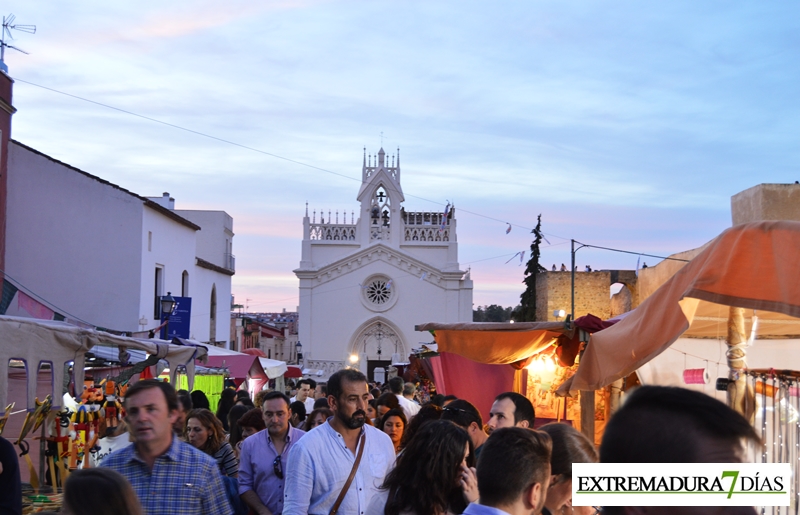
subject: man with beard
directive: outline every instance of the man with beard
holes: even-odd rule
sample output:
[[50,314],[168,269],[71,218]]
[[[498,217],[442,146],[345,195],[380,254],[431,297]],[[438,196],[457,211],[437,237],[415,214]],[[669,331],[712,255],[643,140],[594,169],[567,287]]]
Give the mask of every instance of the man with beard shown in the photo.
[[[343,491],[344,495],[339,508],[340,513],[362,515],[374,496],[378,495],[385,476],[393,467],[395,456],[393,444],[386,434],[366,424],[366,408],[369,396],[366,376],[355,369],[344,369],[333,374],[328,381],[328,399],[330,407],[334,414],[327,422],[306,434],[294,447],[288,459],[287,467],[288,473],[285,492],[284,515],[328,515]],[[354,471],[353,480],[347,488],[342,488]],[[353,469],[363,446],[363,451],[357,468]]]
[[550,480],[550,462],[552,451],[552,441],[547,433],[518,427],[496,429],[485,445],[477,464],[477,479],[479,494],[478,503],[471,503],[463,513],[465,515],[539,515],[543,508]]
[[535,420],[535,412],[531,401],[521,394],[514,392],[504,392],[497,396],[490,410],[490,418],[487,423],[488,433],[491,435],[494,430],[506,427],[514,427],[533,428]]
[[262,406],[262,414],[266,427],[266,431],[261,431],[242,442],[238,480],[241,499],[257,515],[277,515],[283,513],[286,458],[290,449],[305,435],[304,431],[292,427],[289,423],[289,398],[281,392],[270,392],[264,398]]

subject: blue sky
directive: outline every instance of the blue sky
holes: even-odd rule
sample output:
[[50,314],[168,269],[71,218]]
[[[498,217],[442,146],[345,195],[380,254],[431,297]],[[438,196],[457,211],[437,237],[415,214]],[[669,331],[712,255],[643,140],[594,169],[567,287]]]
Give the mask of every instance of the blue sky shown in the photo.
[[[569,263],[569,240],[662,255],[700,246],[730,225],[730,196],[756,184],[800,181],[800,6],[795,2],[575,2],[553,1],[486,2],[226,1],[115,2],[12,0],[3,7],[21,23],[38,25],[37,35],[15,33],[15,44],[32,54],[5,53],[15,85],[13,137],[45,153],[145,196],[170,191],[180,209],[223,209],[234,217],[236,268],[232,291],[254,310],[293,309],[297,303],[297,281],[291,271],[299,265],[304,202],[312,209],[355,210],[363,147],[375,154],[383,141],[388,154],[400,146],[406,210],[440,210],[448,200],[456,202],[461,263],[473,271],[475,304],[517,304],[524,268],[504,261],[530,245],[530,231],[539,212],[551,246],[542,250],[544,265]],[[26,81],[110,105],[352,177],[348,179],[171,128],[22,83]],[[583,248],[576,258],[580,268],[634,268],[637,257]],[[516,224],[507,236],[506,225],[491,218]]]

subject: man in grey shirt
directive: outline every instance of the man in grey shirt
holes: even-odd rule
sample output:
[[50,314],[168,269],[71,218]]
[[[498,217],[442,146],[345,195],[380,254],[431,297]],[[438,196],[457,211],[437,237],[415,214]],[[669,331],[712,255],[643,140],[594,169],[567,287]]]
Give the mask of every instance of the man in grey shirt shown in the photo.
[[369,395],[366,377],[359,371],[352,369],[343,369],[333,374],[328,381],[328,400],[334,414],[327,422],[311,431],[296,443],[288,457],[284,507],[282,515],[327,515],[331,510],[355,463],[362,434],[364,448],[363,455],[353,481],[349,487],[339,509],[340,513],[361,515],[366,513],[366,508],[377,494],[385,476],[393,468],[395,457],[394,447],[388,435],[366,424],[366,407]]

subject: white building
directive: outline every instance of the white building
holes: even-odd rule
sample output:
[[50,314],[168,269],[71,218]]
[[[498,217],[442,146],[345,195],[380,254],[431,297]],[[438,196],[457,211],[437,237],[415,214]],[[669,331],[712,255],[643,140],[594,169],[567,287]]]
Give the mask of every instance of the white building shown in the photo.
[[294,271],[300,280],[299,333],[305,368],[321,370],[327,375],[349,364],[359,367],[371,377],[373,367],[389,365],[392,360],[406,361],[411,349],[419,344],[413,325],[429,320],[455,322],[472,321],[472,282],[468,274],[459,269],[455,218],[440,212],[407,212],[401,205],[405,199],[401,188],[399,152],[390,165],[383,149],[375,156],[364,155],[361,186],[357,198],[360,205],[358,218],[351,212],[349,224],[345,213],[320,213],[318,222],[315,211],[309,218],[308,207],[303,221],[304,234],[300,267]]
[[[227,342],[229,335],[228,319],[233,262],[225,256],[231,252],[232,219],[223,212],[173,211],[174,201],[165,207],[161,198],[155,201],[135,194],[100,178],[58,161],[13,140],[8,146],[8,200],[6,216],[5,277],[29,297],[67,318],[118,331],[134,332],[158,326],[159,313],[158,298],[170,291],[174,296],[193,297],[190,337],[202,341]],[[24,315],[24,305],[12,302],[5,304],[6,314]]]

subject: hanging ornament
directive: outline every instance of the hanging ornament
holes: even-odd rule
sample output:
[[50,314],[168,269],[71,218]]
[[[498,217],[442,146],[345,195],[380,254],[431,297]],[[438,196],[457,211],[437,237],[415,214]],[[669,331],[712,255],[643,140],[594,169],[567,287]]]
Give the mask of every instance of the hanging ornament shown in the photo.
[[703,368],[698,369],[685,369],[683,373],[684,384],[709,384],[710,378],[707,369]]

